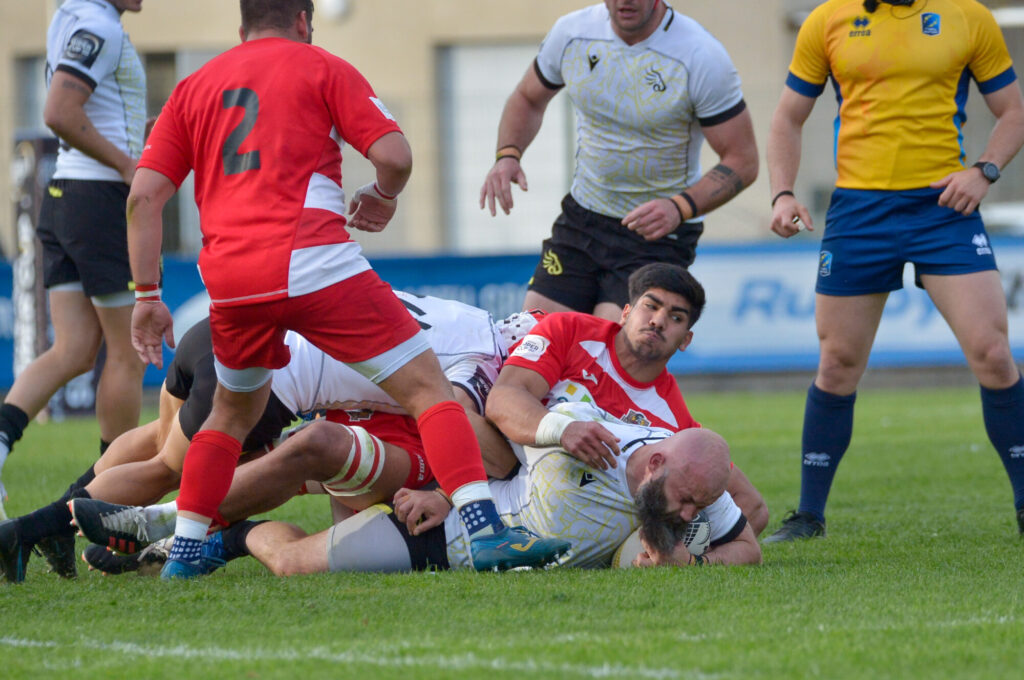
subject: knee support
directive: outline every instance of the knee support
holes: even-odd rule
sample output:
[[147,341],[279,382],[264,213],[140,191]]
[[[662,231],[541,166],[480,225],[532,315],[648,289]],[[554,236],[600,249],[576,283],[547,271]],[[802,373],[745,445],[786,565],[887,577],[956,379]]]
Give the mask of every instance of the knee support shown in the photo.
[[344,426],[351,434],[353,442],[345,460],[337,474],[328,480],[322,482],[324,489],[331,495],[340,497],[360,495],[370,489],[382,473],[385,461],[385,450],[383,442],[360,426]]

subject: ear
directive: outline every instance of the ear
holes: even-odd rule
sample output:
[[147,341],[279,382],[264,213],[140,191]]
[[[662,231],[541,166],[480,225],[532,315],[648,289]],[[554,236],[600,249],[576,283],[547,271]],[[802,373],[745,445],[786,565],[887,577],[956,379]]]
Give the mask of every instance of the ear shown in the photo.
[[647,462],[646,470],[651,477],[657,476],[666,463],[666,457],[663,453],[656,451],[651,454]]
[[298,13],[295,22],[295,29],[300,38],[303,42],[309,42],[310,32],[310,25],[308,21],[306,11],[304,10]]
[[238,32],[241,43],[245,43],[247,39],[247,35],[243,27],[239,26]]
[[693,337],[693,331],[687,331],[685,338],[679,346],[677,351],[681,352],[685,351],[691,342]]
[[619,325],[625,325],[628,316],[631,310],[631,306],[627,303],[623,308],[621,315]]

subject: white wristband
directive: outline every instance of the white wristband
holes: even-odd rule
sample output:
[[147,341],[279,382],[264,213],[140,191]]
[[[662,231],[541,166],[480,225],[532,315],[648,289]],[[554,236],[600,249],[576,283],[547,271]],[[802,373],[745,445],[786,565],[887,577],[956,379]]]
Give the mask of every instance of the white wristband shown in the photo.
[[568,426],[574,422],[574,419],[563,414],[553,412],[549,412],[543,417],[538,425],[535,437],[535,443],[539,445],[559,445],[562,435]]
[[397,199],[397,195],[390,196],[383,194],[375,182],[372,182],[357,189],[353,198],[357,200],[360,196],[367,195],[373,196],[376,199],[386,203],[394,203]]

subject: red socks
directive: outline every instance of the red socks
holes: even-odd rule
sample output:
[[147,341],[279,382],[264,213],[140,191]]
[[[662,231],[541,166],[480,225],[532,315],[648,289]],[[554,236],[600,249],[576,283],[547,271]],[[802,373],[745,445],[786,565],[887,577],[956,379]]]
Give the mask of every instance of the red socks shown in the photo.
[[225,434],[215,430],[203,430],[194,435],[184,461],[179,497],[177,501],[178,510],[192,512],[207,518],[219,517],[218,508],[228,492],[241,451],[241,442]]
[[435,477],[444,491],[450,495],[457,489],[467,483],[487,480],[478,442],[463,408],[456,401],[446,401],[437,404],[421,414],[417,423],[426,456]]

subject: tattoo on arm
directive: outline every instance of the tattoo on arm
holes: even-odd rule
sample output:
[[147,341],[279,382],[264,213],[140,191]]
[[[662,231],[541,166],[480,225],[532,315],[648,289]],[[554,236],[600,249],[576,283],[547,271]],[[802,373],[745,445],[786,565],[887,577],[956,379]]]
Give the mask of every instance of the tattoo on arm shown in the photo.
[[705,175],[714,183],[715,187],[709,195],[713,202],[718,203],[718,201],[724,202],[737,195],[741,192],[744,187],[741,178],[730,168],[722,164],[718,164]]
[[92,92],[89,88],[74,80],[68,79],[63,79],[61,85],[62,88],[76,91],[90,96]]

